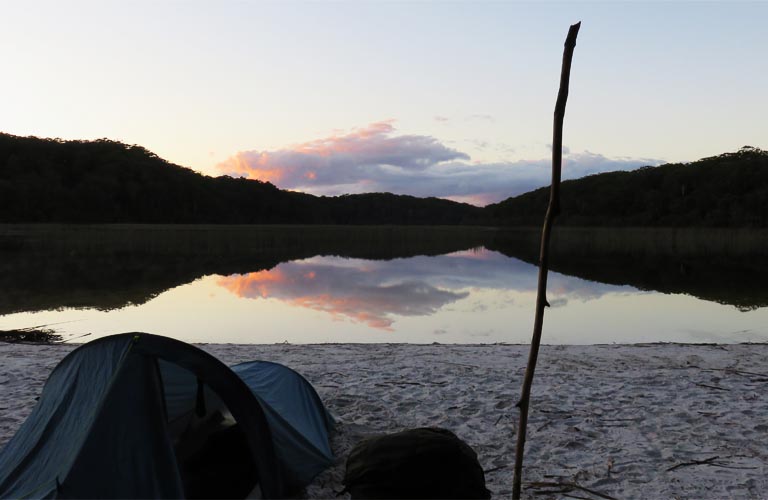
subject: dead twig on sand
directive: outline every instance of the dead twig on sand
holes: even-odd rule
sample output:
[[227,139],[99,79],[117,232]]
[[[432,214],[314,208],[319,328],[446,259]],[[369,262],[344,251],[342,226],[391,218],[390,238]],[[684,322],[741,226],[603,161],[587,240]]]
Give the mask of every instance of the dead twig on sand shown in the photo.
[[56,343],[65,343],[88,336],[89,336],[93,333],[90,332],[88,333],[82,334],[74,337],[70,337],[70,338],[55,342]]
[[732,368],[703,368],[696,365],[691,365],[683,367],[675,367],[669,368],[674,370],[695,369],[705,372],[719,372],[724,373],[727,375],[733,375],[743,377],[749,379],[749,382],[754,383],[763,383],[768,382],[768,375],[761,373],[739,370]]
[[768,378],[768,374],[739,370],[732,368],[725,368],[721,370],[727,373],[731,373],[748,377],[752,376],[756,376]]
[[707,388],[719,390],[724,391],[730,391],[730,389],[706,384],[698,383],[694,382],[694,385]]
[[536,429],[536,432],[538,432],[546,428],[552,424],[552,420],[548,421]]
[[667,469],[667,472],[676,470],[676,469],[684,467],[700,465],[709,465],[719,458],[719,456],[715,456],[704,460],[695,460],[688,462],[684,462],[671,467]]
[[508,465],[504,465],[502,466],[498,466],[490,469],[484,470],[483,471],[485,475],[495,472],[505,469],[510,466]]
[[[730,465],[716,460],[720,458],[719,456],[715,456],[704,460],[694,460],[690,462],[686,462],[678,464],[667,469],[668,472],[673,471],[679,468],[690,466],[705,465],[717,467],[721,468],[743,470],[753,470],[759,467],[742,466]],[[734,458],[732,457],[725,457],[728,458]]]
[[560,493],[565,494],[574,490],[578,490],[608,500],[617,500],[615,497],[584,487],[576,483],[568,482],[534,482],[528,484],[527,489],[542,488],[560,488],[560,490],[548,490],[534,493],[549,494],[558,494]]

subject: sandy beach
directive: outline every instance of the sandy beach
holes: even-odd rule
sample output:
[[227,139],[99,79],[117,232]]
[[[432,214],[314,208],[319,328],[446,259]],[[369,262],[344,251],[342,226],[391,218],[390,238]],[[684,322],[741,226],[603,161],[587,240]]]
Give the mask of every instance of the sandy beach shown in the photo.
[[[525,467],[524,495],[531,498],[751,498],[766,497],[768,479],[768,344],[712,345],[642,344],[636,345],[543,346],[535,379]],[[346,456],[356,442],[368,436],[422,426],[437,426],[450,429],[474,448],[486,473],[487,485],[497,499],[510,497],[517,417],[516,404],[529,347],[518,345],[413,345],[409,344],[231,345],[200,345],[227,364],[256,359],[278,361],[302,373],[314,386],[339,423],[332,442],[338,464],[318,476],[305,492],[306,498],[334,498],[341,489]],[[0,345],[0,447],[6,443],[29,414],[51,369],[76,345]]]

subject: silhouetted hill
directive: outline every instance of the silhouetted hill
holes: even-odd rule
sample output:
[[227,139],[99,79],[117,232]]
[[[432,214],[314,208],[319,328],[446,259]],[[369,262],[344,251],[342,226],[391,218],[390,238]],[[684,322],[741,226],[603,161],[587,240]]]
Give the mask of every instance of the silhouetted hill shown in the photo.
[[[561,186],[561,213],[557,220],[557,225],[586,226],[681,226],[746,227],[768,226],[768,152],[746,146],[737,152],[703,159],[687,164],[667,164],[655,167],[644,167],[634,171],[622,171],[599,174],[563,182]],[[541,225],[549,198],[549,186],[486,207],[486,216],[495,223],[507,225]]]
[[68,141],[0,134],[0,222],[15,223],[37,222],[74,223],[226,223],[249,224],[277,223],[332,224],[462,224],[478,217],[482,209],[470,205],[433,198],[424,199],[407,196],[375,193],[334,197],[318,197],[307,194],[281,190],[269,183],[225,176],[209,177],[166,161],[142,147],[104,139],[93,141]]
[[[510,226],[540,226],[550,194],[546,187],[482,208],[442,199],[378,193],[323,197],[279,189],[270,183],[226,176],[210,177],[166,161],[142,147],[104,139],[93,141],[68,141],[0,134],[0,223],[173,223],[284,224],[347,224],[442,225],[475,224]],[[746,227],[768,226],[768,152],[746,146],[739,151],[684,164],[671,164],[595,175],[562,183],[562,212],[556,224],[578,226],[697,226]]]

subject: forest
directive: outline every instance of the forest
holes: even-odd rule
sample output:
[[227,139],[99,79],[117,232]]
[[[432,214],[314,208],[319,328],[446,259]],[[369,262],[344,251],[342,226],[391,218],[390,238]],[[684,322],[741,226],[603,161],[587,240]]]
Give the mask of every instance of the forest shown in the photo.
[[104,139],[93,141],[68,141],[0,134],[0,223],[189,223],[272,224],[428,224],[451,225],[462,224],[482,213],[479,207],[435,198],[421,198],[383,193],[322,197],[279,189],[270,183],[226,176],[210,177],[168,162],[142,147]]
[[[226,176],[210,177],[166,161],[143,147],[105,139],[91,141],[70,141],[0,134],[0,223],[143,223],[232,224],[339,224],[540,226],[550,196],[546,187],[482,208],[437,198],[424,198],[386,193],[371,193],[327,197],[283,190],[267,182]],[[681,163],[599,174],[561,183],[562,210],[557,224],[575,226],[637,226],[768,227],[768,152],[747,145],[739,150],[685,164]]]
[[[768,152],[754,147],[746,146],[735,152],[702,159],[691,163],[666,164],[655,167],[644,167],[634,171],[618,171],[593,175],[575,180],[564,181],[561,185],[561,212],[557,220],[558,225],[578,226],[745,227],[767,227],[768,221]],[[549,198],[549,188],[540,189],[485,207],[487,219],[503,225],[536,225],[541,223]]]

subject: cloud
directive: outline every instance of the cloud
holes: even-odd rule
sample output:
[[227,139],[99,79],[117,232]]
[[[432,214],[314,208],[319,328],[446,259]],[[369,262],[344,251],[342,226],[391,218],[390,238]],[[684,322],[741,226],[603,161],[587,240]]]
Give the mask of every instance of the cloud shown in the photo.
[[442,145],[434,137],[417,135],[405,135],[393,136],[394,128],[390,122],[378,122],[344,135],[337,135],[300,144],[288,149],[273,151],[253,151],[241,152],[218,165],[218,169],[227,175],[240,176],[272,182],[283,188],[309,190],[314,187],[330,188],[374,181],[392,176],[407,176],[423,172],[440,163],[453,160],[470,160],[468,155]]
[[[446,146],[433,137],[424,135],[397,135],[391,121],[383,121],[343,134],[338,134],[275,151],[247,151],[239,153],[218,165],[219,172],[271,182],[281,188],[303,191],[318,195],[336,195],[369,192],[388,192],[424,197],[433,196],[471,203],[481,206],[548,185],[550,181],[550,158],[489,163],[471,163],[468,154]],[[563,179],[572,179],[603,172],[635,169],[642,166],[660,164],[660,160],[644,158],[610,158],[590,151],[570,152],[566,147],[563,162]]]

